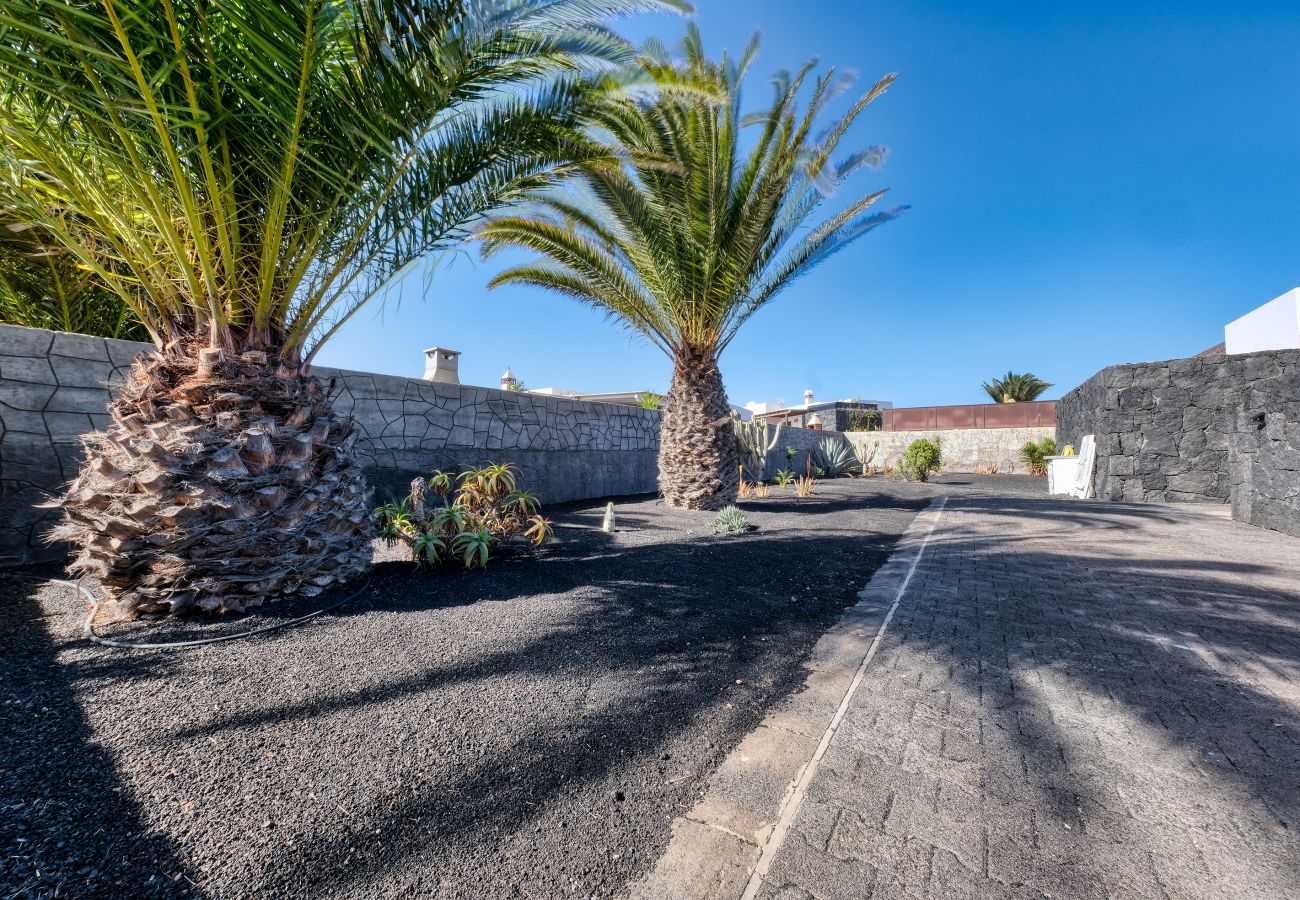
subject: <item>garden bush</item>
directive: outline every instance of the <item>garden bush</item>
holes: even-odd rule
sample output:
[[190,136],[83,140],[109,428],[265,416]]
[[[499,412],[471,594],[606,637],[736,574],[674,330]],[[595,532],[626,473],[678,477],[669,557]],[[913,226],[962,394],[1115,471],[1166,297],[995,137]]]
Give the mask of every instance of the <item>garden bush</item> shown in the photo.
[[941,440],[937,437],[933,440],[925,439],[917,439],[908,446],[897,465],[898,472],[906,479],[923,482],[927,481],[930,476],[938,472],[942,466]]

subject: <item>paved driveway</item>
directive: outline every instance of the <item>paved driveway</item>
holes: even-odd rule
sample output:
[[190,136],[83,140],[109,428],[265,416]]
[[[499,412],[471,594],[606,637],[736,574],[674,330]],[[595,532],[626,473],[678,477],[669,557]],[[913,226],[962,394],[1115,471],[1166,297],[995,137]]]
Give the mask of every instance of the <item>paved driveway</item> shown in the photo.
[[943,512],[906,592],[803,798],[757,896],[785,900],[898,897],[1211,898],[1300,898],[1300,540],[1180,507],[951,498]]

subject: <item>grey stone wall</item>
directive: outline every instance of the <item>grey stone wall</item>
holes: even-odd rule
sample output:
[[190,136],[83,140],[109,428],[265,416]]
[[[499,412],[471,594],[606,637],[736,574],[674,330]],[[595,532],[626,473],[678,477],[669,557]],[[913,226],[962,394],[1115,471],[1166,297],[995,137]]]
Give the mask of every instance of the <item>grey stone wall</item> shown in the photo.
[[[776,445],[768,452],[761,480],[770,480],[778,470],[789,468],[797,475],[804,475],[808,470],[808,459],[813,449],[822,441],[828,438],[843,439],[839,432],[822,429],[810,429],[792,426],[782,426]],[[786,447],[795,447],[795,453],[792,459],[786,456]],[[751,481],[756,480],[753,472],[745,471],[745,479]]]
[[[1196,358],[1115,366],[1103,370],[1057,402],[1057,439],[1077,445],[1083,434],[1093,433],[1097,443],[1097,497],[1114,500],[1230,502],[1234,481],[1230,459],[1230,444],[1241,431],[1245,410],[1254,415],[1263,410],[1280,413],[1286,402],[1295,403],[1294,382],[1300,367],[1300,350],[1288,350],[1265,353]],[[1259,450],[1253,479],[1262,478],[1258,466],[1273,450]],[[1243,444],[1242,454],[1253,452]]]
[[1021,428],[995,428],[876,432],[851,432],[846,434],[847,439],[857,445],[869,448],[878,443],[871,458],[872,466],[893,466],[912,442],[918,439],[940,439],[944,471],[970,473],[978,468],[993,467],[1001,474],[1028,473],[1028,467],[1021,458],[1021,448],[1028,442],[1056,436],[1053,427],[1025,427]]
[[379,498],[404,495],[416,474],[493,462],[511,462],[521,467],[521,485],[538,493],[544,503],[657,491],[657,460],[660,413],[635,407],[568,400],[563,398],[339,370],[317,369],[320,378],[338,378],[336,408],[353,416],[366,434],[358,444],[366,472]]
[[1285,375],[1264,381],[1247,393],[1237,412],[1236,428],[1229,436],[1229,467],[1232,484],[1231,495],[1233,517],[1240,521],[1300,536],[1300,367],[1292,366]]
[[[325,380],[336,379],[337,407],[356,418],[364,434],[357,447],[378,499],[402,495],[416,474],[494,461],[519,464],[522,484],[548,503],[656,491],[659,412],[635,408],[322,368],[316,373]],[[137,353],[150,345],[0,325],[0,565],[62,557],[61,549],[48,547],[42,539],[57,514],[37,508],[75,476],[81,460],[80,435],[109,422],[105,410],[113,386],[121,381]]]

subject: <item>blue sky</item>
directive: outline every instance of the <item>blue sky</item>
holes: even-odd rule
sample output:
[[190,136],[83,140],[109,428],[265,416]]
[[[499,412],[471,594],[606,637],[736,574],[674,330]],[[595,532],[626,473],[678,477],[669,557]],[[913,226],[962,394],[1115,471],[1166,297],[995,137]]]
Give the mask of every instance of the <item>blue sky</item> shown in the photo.
[[[1189,356],[1222,339],[1222,325],[1300,283],[1300,3],[1165,2],[1092,3],[898,2],[698,0],[698,20],[711,53],[741,48],[755,28],[763,33],[763,51],[748,83],[750,98],[766,100],[768,74],[811,58],[859,73],[861,88],[890,70],[901,74],[895,86],[869,109],[846,146],[887,145],[891,155],[880,173],[866,172],[850,186],[857,193],[889,186],[889,202],[913,207],[792,286],[746,326],[721,361],[732,402],[781,399],[797,404],[808,387],[822,400],[860,396],[908,405],[983,402],[980,382],[1009,370],[1030,371],[1057,385],[1045,397],[1057,397],[1106,364]],[[494,386],[507,364],[531,387],[558,386],[581,391],[666,389],[672,366],[658,351],[571,300],[527,288],[485,289],[489,277],[507,258],[484,265],[472,250],[445,258],[431,281],[408,279],[385,304],[360,312],[320,354],[320,364],[406,375],[421,374],[423,348],[435,344],[462,350],[461,381]],[[624,22],[625,34],[676,41],[682,20],[657,16]]]

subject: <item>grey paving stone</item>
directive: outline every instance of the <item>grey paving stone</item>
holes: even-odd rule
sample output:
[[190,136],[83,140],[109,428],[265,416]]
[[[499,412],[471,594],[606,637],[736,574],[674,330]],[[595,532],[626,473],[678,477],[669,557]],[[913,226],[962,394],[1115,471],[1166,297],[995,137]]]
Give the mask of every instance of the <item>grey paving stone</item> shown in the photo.
[[1285,898],[1300,892],[1300,574],[1300,540],[1210,516],[1155,507],[964,499],[950,504],[770,868],[760,897],[850,897]]
[[705,796],[688,814],[688,818],[739,836],[751,843],[760,845],[767,840],[779,816],[781,803],[815,751],[820,734],[815,738],[776,728],[760,727],[748,735],[728,756],[711,778]]
[[695,821],[680,818],[674,824],[669,850],[649,874],[630,888],[629,900],[728,900],[739,896],[744,889],[759,852],[757,847],[736,837]]

